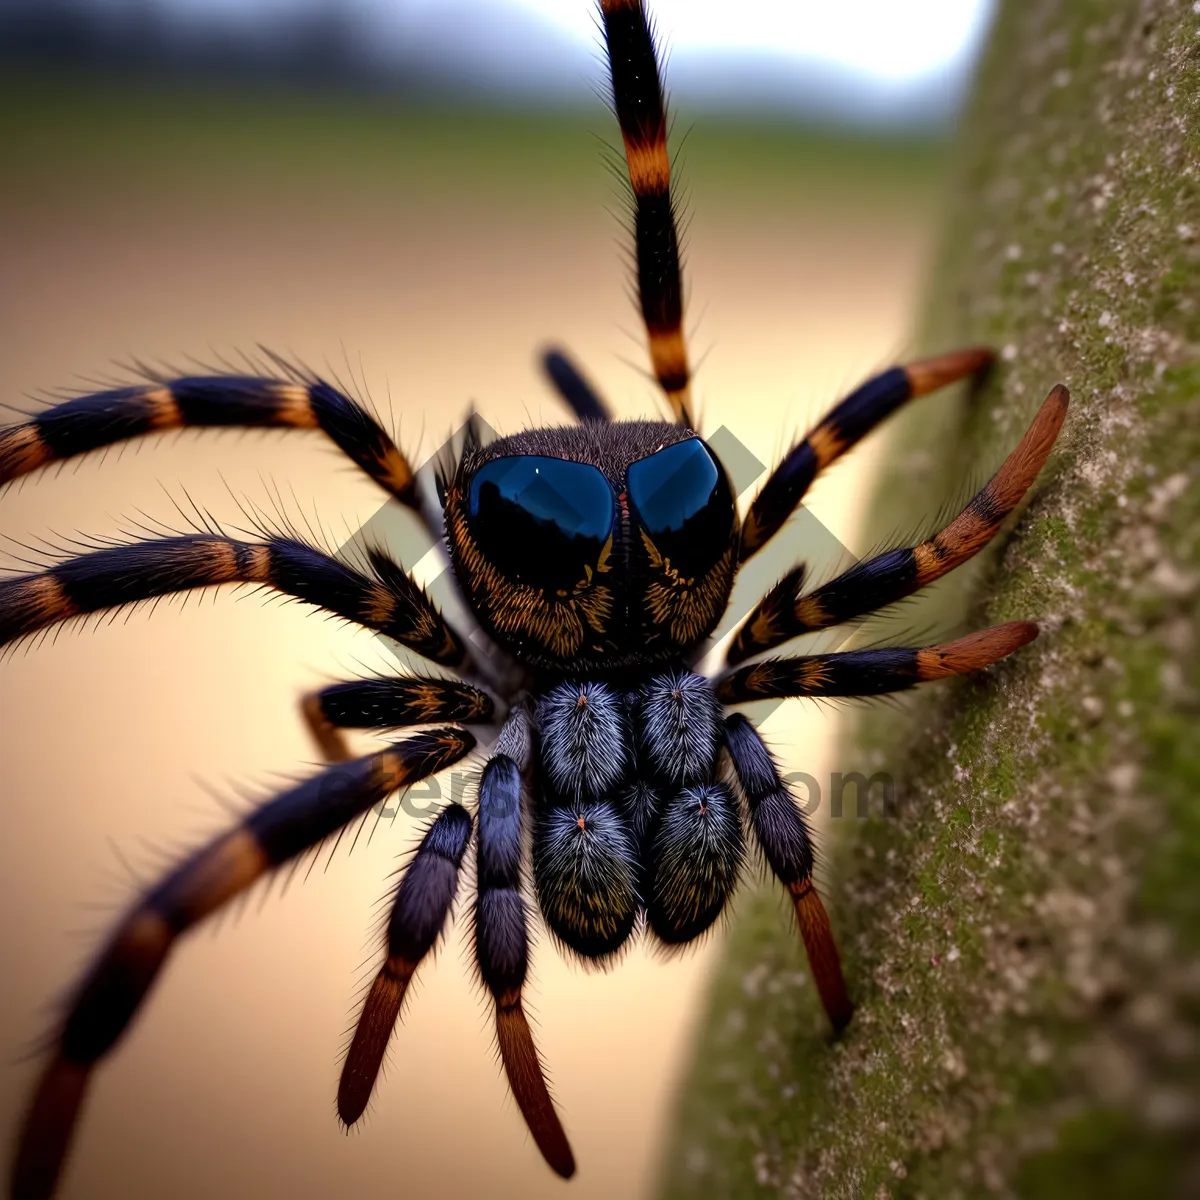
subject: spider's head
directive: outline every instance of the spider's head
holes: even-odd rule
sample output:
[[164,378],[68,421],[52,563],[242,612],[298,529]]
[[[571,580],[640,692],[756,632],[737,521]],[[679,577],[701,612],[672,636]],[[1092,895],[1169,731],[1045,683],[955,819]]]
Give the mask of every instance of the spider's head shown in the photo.
[[484,448],[470,441],[445,483],[446,528],[455,571],[482,625],[521,662],[544,671],[605,676],[682,657],[709,634],[726,607],[735,572],[738,528],[733,496],[725,471],[711,449],[691,431],[665,422],[635,421],[534,430],[501,439]]

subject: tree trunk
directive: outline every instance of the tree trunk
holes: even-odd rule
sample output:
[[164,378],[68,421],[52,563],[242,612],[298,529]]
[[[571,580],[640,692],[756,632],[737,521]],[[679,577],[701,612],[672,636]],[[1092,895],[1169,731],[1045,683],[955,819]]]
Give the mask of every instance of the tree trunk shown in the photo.
[[1166,1196],[1200,1195],[1200,621],[1200,11],[1189,1],[1010,0],[1002,5],[957,144],[955,176],[921,341],[929,351],[982,341],[1000,349],[997,373],[978,396],[925,398],[895,422],[890,469],[878,496],[882,532],[895,532],[898,505],[951,497],[973,463],[977,484],[1014,444],[1053,383],[1066,382],[1073,398],[1066,426],[1032,501],[983,563],[902,618],[909,627],[1038,619],[1040,640],[977,678],[930,686],[901,709],[864,709],[840,757],[843,770],[888,771],[897,785],[889,811],[838,821],[825,840],[825,889],[859,1010],[843,1041],[832,1045],[776,887],[765,885],[742,903],[684,1091],[664,1183],[669,1196]]

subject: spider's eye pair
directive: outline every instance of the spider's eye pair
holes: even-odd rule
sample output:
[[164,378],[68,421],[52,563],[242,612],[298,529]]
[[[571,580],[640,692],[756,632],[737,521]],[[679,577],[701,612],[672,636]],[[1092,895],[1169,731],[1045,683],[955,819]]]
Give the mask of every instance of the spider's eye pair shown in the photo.
[[[515,455],[492,460],[479,469],[470,483],[467,513],[476,542],[489,560],[509,579],[547,590],[571,587],[588,567],[595,567],[616,520],[616,498],[606,477],[593,465],[534,455]],[[663,554],[685,575],[700,574],[712,567],[724,549],[733,521],[733,500],[724,476],[703,441],[691,438],[633,463],[627,471],[627,494],[640,523]]]

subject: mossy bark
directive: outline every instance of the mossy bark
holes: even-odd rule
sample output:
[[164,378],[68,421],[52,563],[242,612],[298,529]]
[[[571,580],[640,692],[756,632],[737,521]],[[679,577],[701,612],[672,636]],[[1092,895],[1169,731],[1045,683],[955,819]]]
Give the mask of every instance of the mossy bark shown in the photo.
[[842,755],[845,768],[885,769],[896,779],[896,803],[864,820],[842,820],[826,842],[826,891],[860,1009],[845,1039],[830,1045],[798,943],[769,884],[742,905],[685,1088],[664,1182],[668,1196],[1163,1196],[1200,1194],[1200,149],[1200,15],[1191,1],[1010,0],[1001,7],[957,145],[955,176],[921,341],[930,349],[984,341],[1001,349],[998,371],[980,395],[922,400],[900,419],[880,506],[895,529],[897,497],[945,497],[973,464],[984,474],[1016,440],[1051,384],[1065,381],[1073,395],[1068,423],[1034,498],[993,552],[906,624],[1038,619],[1042,638],[981,677],[928,689],[901,710],[863,713]]

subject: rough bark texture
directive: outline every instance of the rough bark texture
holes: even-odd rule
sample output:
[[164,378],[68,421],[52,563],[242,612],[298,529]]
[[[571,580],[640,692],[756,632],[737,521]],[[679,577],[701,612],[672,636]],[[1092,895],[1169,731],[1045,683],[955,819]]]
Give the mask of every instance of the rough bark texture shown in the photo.
[[894,531],[897,495],[945,498],[972,468],[977,482],[1013,444],[1053,382],[1067,382],[1074,400],[1064,433],[1034,498],[987,560],[905,624],[1039,619],[1041,640],[980,678],[928,689],[900,712],[865,712],[841,759],[846,768],[888,769],[898,784],[893,810],[841,823],[826,843],[826,887],[860,1008],[844,1041],[829,1045],[800,949],[770,885],[742,906],[684,1095],[664,1185],[669,1196],[1164,1196],[1200,1194],[1200,644],[1200,11],[1188,0],[1111,4],[1078,0],[1012,0],[1002,6],[957,147],[956,175],[921,341],[929,348],[982,341],[1001,348],[1000,368],[980,397],[924,400],[901,419],[884,508]]

